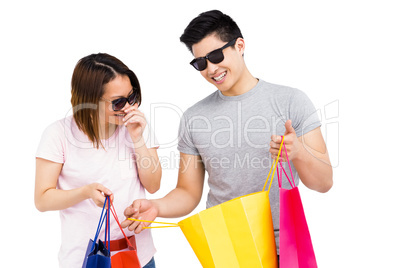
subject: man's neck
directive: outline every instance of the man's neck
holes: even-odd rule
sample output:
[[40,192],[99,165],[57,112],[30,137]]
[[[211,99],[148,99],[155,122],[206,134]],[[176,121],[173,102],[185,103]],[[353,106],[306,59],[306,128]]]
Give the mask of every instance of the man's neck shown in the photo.
[[245,72],[243,76],[238,80],[236,84],[233,85],[231,89],[221,93],[224,95],[227,96],[236,96],[241,95],[249,91],[254,88],[257,84],[258,83],[258,79],[252,76],[250,72],[246,69]]

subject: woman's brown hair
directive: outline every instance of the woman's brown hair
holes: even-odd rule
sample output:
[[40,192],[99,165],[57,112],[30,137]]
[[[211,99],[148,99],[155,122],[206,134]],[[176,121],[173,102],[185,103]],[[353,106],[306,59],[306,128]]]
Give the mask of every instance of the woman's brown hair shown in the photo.
[[72,89],[71,103],[73,108],[73,116],[78,128],[86,134],[96,148],[102,145],[99,130],[99,99],[104,95],[104,85],[111,81],[119,75],[127,75],[135,92],[137,93],[137,103],[141,105],[141,91],[139,82],[135,73],[128,68],[124,63],[115,57],[104,53],[99,53],[87,56],[79,60],[75,67],[72,77],[71,85]]

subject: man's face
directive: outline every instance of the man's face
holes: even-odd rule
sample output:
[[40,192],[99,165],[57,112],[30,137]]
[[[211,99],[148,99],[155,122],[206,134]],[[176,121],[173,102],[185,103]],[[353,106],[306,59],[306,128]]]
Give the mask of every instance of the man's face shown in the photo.
[[[235,44],[235,47],[228,47],[223,50],[224,58],[220,63],[215,64],[207,60],[207,66],[205,70],[200,71],[203,77],[209,82],[217,87],[223,94],[228,96],[235,95],[238,90],[236,87],[240,84],[242,78],[245,72],[245,64],[242,56],[244,51],[244,41],[242,38],[238,38]],[[196,44],[192,45],[193,54],[195,58],[204,57],[212,51],[220,48],[227,43],[222,41],[215,35],[209,35]]]

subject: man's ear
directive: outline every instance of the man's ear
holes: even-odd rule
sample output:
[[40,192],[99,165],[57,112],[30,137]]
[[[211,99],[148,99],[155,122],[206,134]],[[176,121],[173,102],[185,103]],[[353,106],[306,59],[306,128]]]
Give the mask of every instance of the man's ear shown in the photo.
[[239,37],[236,42],[235,47],[236,51],[238,51],[243,57],[245,48],[245,43],[244,39]]

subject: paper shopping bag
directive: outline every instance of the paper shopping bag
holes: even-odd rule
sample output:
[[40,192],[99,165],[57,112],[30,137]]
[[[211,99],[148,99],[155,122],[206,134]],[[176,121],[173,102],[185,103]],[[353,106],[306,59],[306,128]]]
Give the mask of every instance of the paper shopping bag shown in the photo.
[[[274,233],[269,198],[269,193],[279,157],[279,153],[277,159],[272,166],[262,191],[236,198],[202,211],[181,221],[177,224],[160,222],[151,222],[153,223],[168,224],[172,227],[179,226],[203,267],[214,268],[278,268],[278,263]],[[271,181],[267,192],[265,189],[271,175]],[[129,220],[148,222],[150,221],[134,219]],[[161,228],[160,227],[143,227],[146,228]],[[281,150],[283,142],[283,138],[280,149]]]
[[121,251],[115,254],[111,257],[111,267],[114,268],[141,268],[141,267],[137,254],[135,236],[132,236],[128,239],[122,228],[118,219],[117,214],[114,208],[113,203],[111,207],[111,211],[117,223],[127,242],[128,247],[128,251]]
[[111,267],[111,263],[110,252],[105,246],[101,240],[100,239],[97,246],[88,256],[88,258],[86,267],[89,268],[109,268]]
[[[290,180],[281,163],[280,164],[280,171],[278,172],[280,193],[280,268],[317,268],[317,264],[309,231],[298,187],[295,184],[285,145],[283,145],[288,162],[292,180]],[[290,190],[282,188],[282,171],[284,172],[292,188]]]
[[[105,202],[103,206],[101,215],[95,235],[94,240],[90,239],[85,256],[83,263],[83,268],[111,268],[111,263],[110,252],[103,242],[99,239],[98,243],[97,241],[104,222],[106,222],[105,233],[105,242],[108,243],[108,247],[110,248],[110,219],[108,211],[110,210],[110,202],[107,201],[111,199],[109,197],[105,197]],[[106,204],[108,204],[106,211],[105,210]]]
[[263,191],[234,199],[203,211],[178,223],[180,227],[203,267],[214,267],[218,268],[231,267],[231,268],[262,267],[270,268],[277,267],[277,255],[268,192]]

